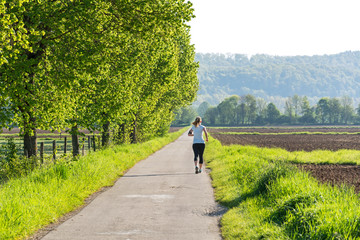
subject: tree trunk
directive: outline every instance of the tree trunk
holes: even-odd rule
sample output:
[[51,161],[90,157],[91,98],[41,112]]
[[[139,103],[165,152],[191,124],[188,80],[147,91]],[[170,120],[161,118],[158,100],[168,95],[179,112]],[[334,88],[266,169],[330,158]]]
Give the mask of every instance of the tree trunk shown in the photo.
[[37,152],[37,140],[36,131],[37,130],[33,129],[33,135],[28,134],[30,133],[25,133],[24,138],[24,154],[27,158],[28,157],[36,156]]
[[110,125],[110,122],[109,121],[104,124],[103,123],[102,139],[102,146],[108,146],[110,143],[110,133],[109,129]]
[[30,118],[29,123],[24,125],[24,154],[27,158],[28,157],[36,156],[37,152],[37,137],[35,125],[35,118]]
[[79,155],[79,147],[78,126],[76,125],[71,128],[72,144],[72,152],[74,157],[78,155]]
[[125,143],[125,124],[123,123],[124,124],[119,124],[118,127],[117,139],[118,143],[122,144]]
[[133,122],[133,128],[130,134],[130,139],[131,143],[137,143],[137,121],[136,116]]

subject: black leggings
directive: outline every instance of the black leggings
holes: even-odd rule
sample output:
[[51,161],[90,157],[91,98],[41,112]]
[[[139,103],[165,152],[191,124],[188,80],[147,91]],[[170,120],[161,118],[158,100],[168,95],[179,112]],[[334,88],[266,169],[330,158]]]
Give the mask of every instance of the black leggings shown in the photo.
[[197,157],[199,156],[199,163],[202,164],[203,164],[203,155],[205,147],[205,144],[203,143],[195,143],[191,146],[193,147],[194,155],[194,161],[197,161]]

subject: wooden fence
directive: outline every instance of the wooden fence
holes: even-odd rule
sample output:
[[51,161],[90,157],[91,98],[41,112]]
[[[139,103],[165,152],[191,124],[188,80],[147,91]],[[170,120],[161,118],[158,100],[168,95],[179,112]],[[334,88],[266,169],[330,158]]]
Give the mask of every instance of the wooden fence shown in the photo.
[[[87,140],[85,137],[79,139],[80,144],[80,149],[79,149],[82,155],[85,155],[86,152],[95,151],[98,147],[96,143],[96,142],[100,143],[100,136],[97,136],[97,142],[95,136],[87,136]],[[68,147],[68,141],[67,137],[62,138],[64,139],[61,146],[59,145],[56,140],[52,140],[52,144],[51,151],[53,161],[56,161],[56,155],[61,153],[65,154],[73,152],[72,151],[71,143]],[[44,142],[40,142],[40,146],[39,151],[41,164],[43,162],[45,150]],[[87,148],[86,150],[86,146],[87,144]]]
[[[51,155],[53,160],[56,161],[56,158],[64,154],[72,153],[72,146],[71,137],[63,136],[51,138],[47,137],[46,139],[38,139],[37,154],[40,158],[41,163],[43,163],[44,157]],[[93,135],[91,136],[79,137],[79,153],[83,155],[87,154],[91,151],[96,151],[99,147],[101,143],[101,137]],[[19,156],[27,153],[24,154],[22,138],[18,137],[14,137],[16,146],[17,146]],[[4,140],[0,141],[0,145],[4,145],[8,143]],[[0,153],[6,151],[0,146]]]

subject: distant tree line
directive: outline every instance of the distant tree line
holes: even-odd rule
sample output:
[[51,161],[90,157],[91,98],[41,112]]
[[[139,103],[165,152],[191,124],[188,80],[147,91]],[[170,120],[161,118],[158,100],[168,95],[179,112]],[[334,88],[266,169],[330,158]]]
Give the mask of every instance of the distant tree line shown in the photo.
[[336,98],[322,97],[315,105],[311,106],[306,96],[300,96],[296,95],[287,98],[283,111],[280,111],[274,103],[268,102],[261,98],[257,98],[250,94],[242,96],[234,95],[225,99],[216,106],[210,106],[208,102],[203,102],[196,110],[190,107],[182,108],[177,112],[176,119],[172,124],[185,125],[190,123],[194,116],[199,115],[203,117],[203,123],[208,125],[217,126],[236,126],[259,125],[339,125],[360,124],[360,105],[355,109],[353,105],[353,100],[347,96]]
[[74,155],[78,155],[80,129],[98,130],[102,132],[102,145],[109,145],[110,133],[114,133],[118,142],[138,142],[166,132],[173,118],[173,111],[192,102],[198,89],[197,69],[199,65],[194,61],[195,55],[194,46],[190,44],[190,30],[187,24],[194,16],[191,3],[178,0],[145,1],[141,0],[128,1],[84,0],[63,1],[55,0],[32,1],[26,0],[5,0],[0,3],[1,28],[0,49],[0,126],[8,128],[15,126],[19,127],[24,141],[25,156],[34,156],[37,152],[37,130],[62,130],[69,129],[72,137]]

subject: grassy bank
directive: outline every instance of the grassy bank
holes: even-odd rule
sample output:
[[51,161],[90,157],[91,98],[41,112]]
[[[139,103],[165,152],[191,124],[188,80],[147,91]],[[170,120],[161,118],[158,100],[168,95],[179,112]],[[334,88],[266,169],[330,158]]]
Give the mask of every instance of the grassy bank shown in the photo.
[[226,240],[231,239],[358,239],[360,235],[360,200],[353,190],[345,187],[333,187],[320,184],[305,172],[300,171],[289,163],[294,161],[299,162],[312,162],[318,159],[325,162],[330,158],[333,163],[346,155],[358,164],[359,151],[345,151],[333,152],[329,151],[303,152],[290,152],[280,149],[270,149],[246,146],[222,146],[217,140],[211,139],[207,148],[205,156],[209,166],[212,170],[211,175],[217,201],[229,208],[228,212],[224,215],[221,221],[223,235]]
[[161,148],[179,137],[186,129],[171,133],[164,137],[155,139],[141,144],[123,145],[117,146],[93,153],[81,158],[77,161],[69,162],[61,162],[55,165],[34,171],[26,177],[9,181],[0,187],[0,239],[22,239],[32,235],[39,229],[52,222],[55,222],[61,216],[81,206],[86,198],[103,187],[112,185],[117,178],[122,175],[124,171],[130,168],[137,162],[145,158]]

